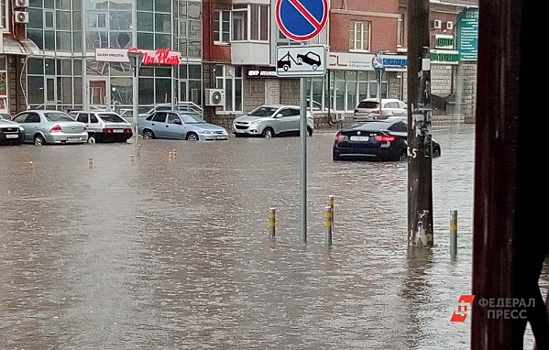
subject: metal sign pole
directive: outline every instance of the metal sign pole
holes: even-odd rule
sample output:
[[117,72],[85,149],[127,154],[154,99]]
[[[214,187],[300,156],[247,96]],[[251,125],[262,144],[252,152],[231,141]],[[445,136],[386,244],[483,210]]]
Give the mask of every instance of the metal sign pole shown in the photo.
[[308,135],[307,128],[307,116],[306,101],[305,82],[305,78],[301,77],[300,80],[300,130],[301,152],[301,199],[300,203],[301,211],[301,221],[303,242],[307,243],[307,139]]

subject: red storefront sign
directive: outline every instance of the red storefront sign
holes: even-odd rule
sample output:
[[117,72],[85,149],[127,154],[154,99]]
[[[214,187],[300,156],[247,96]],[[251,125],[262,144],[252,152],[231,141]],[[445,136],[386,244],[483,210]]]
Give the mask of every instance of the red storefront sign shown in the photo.
[[168,49],[148,50],[144,50],[136,48],[124,49],[119,49],[97,48],[95,54],[95,60],[105,62],[122,62],[129,63],[128,52],[143,52],[143,58],[142,65],[177,65],[181,64],[181,53],[176,51],[172,51]]

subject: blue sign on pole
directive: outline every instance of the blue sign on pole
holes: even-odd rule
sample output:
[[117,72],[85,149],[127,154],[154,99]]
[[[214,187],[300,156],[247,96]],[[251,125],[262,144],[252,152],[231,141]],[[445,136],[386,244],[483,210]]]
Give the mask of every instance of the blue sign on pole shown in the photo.
[[325,27],[327,20],[329,8],[327,0],[277,0],[276,5],[276,19],[278,27],[283,34],[292,40],[301,41],[306,41],[311,39],[318,35]]

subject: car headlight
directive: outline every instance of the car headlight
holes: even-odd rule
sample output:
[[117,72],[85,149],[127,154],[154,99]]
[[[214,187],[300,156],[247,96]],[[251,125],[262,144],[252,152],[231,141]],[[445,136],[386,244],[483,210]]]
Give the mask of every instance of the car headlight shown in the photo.
[[258,119],[258,120],[253,121],[248,124],[252,125],[256,125],[260,123],[262,121]]
[[21,126],[19,126],[19,130],[22,132],[24,132],[24,128]]
[[205,130],[201,132],[204,134],[213,134],[213,132],[209,130]]

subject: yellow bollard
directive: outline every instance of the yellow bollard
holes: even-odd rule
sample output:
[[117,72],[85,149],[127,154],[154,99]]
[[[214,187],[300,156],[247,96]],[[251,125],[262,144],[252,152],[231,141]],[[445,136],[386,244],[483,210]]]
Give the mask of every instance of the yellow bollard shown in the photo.
[[89,168],[93,168],[94,164],[93,163],[93,159],[94,158],[90,157],[88,159],[88,164]]
[[276,208],[270,208],[268,212],[268,224],[270,236],[274,238],[275,237],[276,225]]
[[332,210],[330,206],[326,206],[325,209],[324,215],[325,221],[324,219],[324,224],[327,228],[326,237],[326,243],[328,247],[332,247],[332,231],[333,223],[332,214]]
[[450,248],[451,258],[455,258],[457,254],[457,245],[458,223],[458,214],[457,210],[453,210],[450,214]]
[[138,144],[137,155],[137,156],[141,156],[141,144]]
[[332,222],[333,224],[334,216],[334,196],[329,194],[327,204],[330,206],[332,215]]
[[174,149],[172,150],[173,158],[174,160],[177,156],[176,153],[176,149]]
[[170,151],[168,157],[170,161],[173,159],[173,153],[174,152]]
[[133,154],[131,155],[130,156],[130,162],[133,163],[135,162],[135,158]]
[[29,168],[31,171],[35,171],[35,166],[33,162],[31,160],[29,163]]

